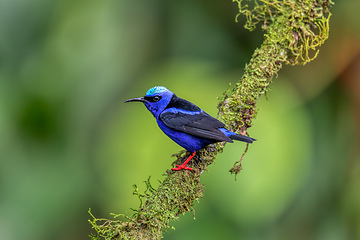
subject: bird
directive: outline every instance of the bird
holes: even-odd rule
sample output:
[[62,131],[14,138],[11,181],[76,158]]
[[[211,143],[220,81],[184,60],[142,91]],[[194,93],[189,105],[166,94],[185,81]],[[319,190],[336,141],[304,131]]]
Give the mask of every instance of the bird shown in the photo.
[[174,165],[177,167],[171,170],[178,171],[183,169],[193,171],[193,169],[185,165],[195,156],[196,152],[209,144],[223,141],[232,143],[234,139],[236,140],[248,143],[253,143],[256,139],[233,132],[225,128],[225,124],[210,115],[194,104],[186,100],[179,97],[165,87],[163,86],[155,86],[147,91],[144,97],[132,98],[125,101],[125,103],[132,102],[142,102],[155,118],[160,129],[170,138],[179,145],[191,153],[191,155],[180,165]]

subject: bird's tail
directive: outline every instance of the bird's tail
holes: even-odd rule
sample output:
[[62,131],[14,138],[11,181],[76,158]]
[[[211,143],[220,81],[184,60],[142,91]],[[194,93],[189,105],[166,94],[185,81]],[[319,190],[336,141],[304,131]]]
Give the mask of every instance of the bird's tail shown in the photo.
[[251,142],[256,141],[256,139],[242,135],[238,134],[233,134],[235,135],[230,135],[229,138],[233,140],[244,141],[242,142],[253,143]]

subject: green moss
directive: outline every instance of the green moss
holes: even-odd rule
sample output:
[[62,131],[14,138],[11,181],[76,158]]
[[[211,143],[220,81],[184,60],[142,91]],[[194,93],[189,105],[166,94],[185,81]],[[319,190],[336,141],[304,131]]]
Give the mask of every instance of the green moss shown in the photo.
[[[267,91],[274,75],[275,77],[284,64],[304,64],[314,59],[318,53],[318,48],[328,38],[329,30],[330,7],[333,3],[329,0],[289,0],[285,1],[271,0],[254,0],[252,9],[241,0],[232,0],[238,4],[239,12],[238,17],[245,14],[246,20],[245,29],[253,30],[259,23],[264,31],[264,41],[260,48],[256,49],[250,61],[245,67],[244,75],[233,89],[228,89],[220,100],[218,117],[222,119],[230,130],[235,131],[245,135],[257,113],[256,105],[259,97]],[[144,193],[140,193],[136,185],[134,185],[134,194],[138,196],[140,200],[139,210],[134,210],[134,214],[130,216],[112,214],[115,219],[97,219],[89,212],[93,218],[89,222],[98,234],[90,237],[94,239],[162,239],[162,232],[172,228],[169,224],[170,220],[177,220],[180,214],[190,211],[203,195],[204,188],[200,183],[200,176],[214,160],[218,153],[222,152],[225,143],[219,143],[210,145],[200,151],[192,160],[194,171],[167,171],[166,177],[157,190],[152,187],[149,179],[145,181],[146,189]],[[241,161],[247,151],[247,147],[240,160],[236,162],[230,172],[236,175],[241,171]],[[177,158],[173,164],[182,162],[190,155],[185,151],[173,155]],[[121,217],[127,221],[116,220]]]
[[[249,63],[245,68],[245,73],[232,91],[227,91],[219,105],[219,114],[230,129],[245,134],[247,128],[251,127],[252,121],[256,114],[256,104],[260,96],[267,91],[268,87],[272,80],[273,76],[277,76],[278,71],[281,69],[283,63],[292,64],[304,64],[314,59],[318,53],[318,48],[328,38],[330,17],[329,8],[332,2],[328,0],[309,0],[305,1],[293,0],[282,1],[272,0],[267,1],[263,0],[253,2],[254,7],[250,10],[248,5],[244,4],[244,0],[232,0],[238,3],[239,13],[236,19],[241,15],[245,15],[247,20],[244,27],[252,31],[261,22],[262,28],[265,32],[264,36],[265,40],[259,49],[256,49]],[[314,51],[312,58],[311,51]]]
[[[169,224],[169,220],[177,220],[180,214],[191,211],[193,206],[203,195],[204,188],[200,183],[200,177],[202,173],[214,160],[217,154],[222,151],[224,144],[220,143],[218,144],[212,144],[200,151],[194,158],[194,163],[197,163],[193,171],[167,171],[167,176],[163,182],[161,182],[158,189],[154,189],[150,182],[150,178],[145,182],[146,188],[145,193],[140,193],[137,186],[134,184],[134,195],[138,196],[140,200],[140,205],[138,210],[133,209],[135,213],[131,216],[126,216],[122,214],[117,215],[113,214],[114,218],[123,217],[127,219],[127,222],[107,219],[98,219],[91,214],[92,220],[88,220],[97,233],[97,236],[90,236],[94,239],[98,239],[101,237],[107,239],[160,239],[163,231],[172,228]],[[178,158],[175,162],[183,162],[188,156],[187,152],[183,151],[174,155]]]
[[[317,56],[318,52],[317,48],[323,44],[328,37],[329,31],[329,19],[331,15],[329,9],[333,3],[329,0],[289,0],[285,1],[271,0],[255,0],[253,9],[249,9],[249,5],[244,4],[245,0],[232,0],[238,3],[239,13],[236,17],[236,20],[240,15],[245,15],[247,20],[245,26],[248,30],[254,30],[258,23],[262,23],[262,28],[265,32],[265,40],[268,44],[276,46],[281,49],[281,54],[280,59],[283,59],[285,62],[293,65],[298,64],[304,64],[312,60]],[[314,51],[313,56],[310,56],[311,51]]]
[[[248,128],[252,126],[252,119],[254,119],[257,113],[256,104],[260,96],[267,91],[274,75],[276,76],[284,63],[293,65],[300,64],[305,64],[316,58],[319,51],[317,47],[321,46],[328,37],[329,31],[329,21],[330,17],[329,8],[333,3],[328,0],[289,0],[285,1],[271,0],[267,0],[253,1],[253,7],[251,10],[244,0],[232,0],[237,3],[239,8],[239,13],[236,18],[242,15],[246,15],[246,20],[245,29],[253,30],[259,23],[265,32],[264,37],[264,41],[260,48],[256,49],[249,63],[245,68],[244,74],[236,86],[232,91],[226,91],[218,107],[220,116],[230,130],[236,131],[245,135]],[[230,172],[236,174],[240,172],[241,168],[241,164],[235,163]],[[314,56],[310,56],[312,51]]]

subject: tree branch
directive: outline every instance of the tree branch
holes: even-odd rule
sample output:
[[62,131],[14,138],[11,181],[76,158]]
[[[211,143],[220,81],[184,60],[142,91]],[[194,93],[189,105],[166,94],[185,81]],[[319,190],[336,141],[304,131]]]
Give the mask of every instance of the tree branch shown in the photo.
[[[257,113],[256,104],[260,96],[266,92],[273,77],[277,75],[283,64],[304,64],[314,59],[318,53],[318,48],[328,38],[330,13],[329,9],[333,3],[329,0],[264,0],[254,1],[254,8],[250,10],[248,5],[244,5],[242,0],[232,0],[238,4],[239,12],[238,17],[245,14],[247,21],[244,27],[252,31],[260,22],[262,28],[265,32],[264,41],[260,48],[256,49],[250,61],[246,66],[244,74],[234,88],[225,92],[218,106],[219,111],[218,115],[225,123],[228,129],[242,134],[246,134],[247,129],[252,126],[252,120]],[[218,153],[223,151],[224,143],[217,143],[208,146],[200,151],[194,158],[194,171],[175,171],[167,170],[167,176],[157,189],[152,188],[149,179],[145,181],[147,188],[144,193],[140,193],[134,184],[134,194],[139,196],[141,203],[140,207],[131,217],[121,214],[113,216],[117,218],[123,216],[127,221],[100,219],[95,218],[89,211],[93,219],[89,221],[98,234],[91,237],[98,240],[102,237],[106,239],[161,239],[163,231],[170,228],[169,221],[178,218],[179,214],[191,211],[193,206],[203,195],[204,188],[200,183],[201,174],[214,160]],[[173,155],[178,158],[173,164],[183,162],[189,154],[183,151]],[[230,172],[237,175],[241,169],[241,160],[236,162]],[[308,56],[313,53],[313,57]]]

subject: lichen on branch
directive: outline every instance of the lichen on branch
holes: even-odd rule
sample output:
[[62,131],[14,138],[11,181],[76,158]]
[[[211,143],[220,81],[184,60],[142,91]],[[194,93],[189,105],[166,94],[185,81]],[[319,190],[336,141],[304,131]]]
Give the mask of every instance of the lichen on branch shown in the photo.
[[[245,28],[251,31],[255,29],[257,24],[262,23],[262,28],[265,32],[265,41],[270,40],[269,44],[278,45],[286,50],[283,54],[286,56],[285,62],[293,65],[300,64],[305,64],[316,58],[319,51],[317,48],[323,44],[328,37],[329,31],[329,20],[331,15],[329,9],[334,3],[330,0],[257,0],[251,1],[254,8],[250,9],[248,4],[244,4],[245,0],[233,0],[233,2],[237,2],[239,10],[236,20],[242,15],[246,16]],[[311,51],[314,51],[313,56],[310,56]]]
[[[200,181],[200,177],[202,173],[213,161],[217,153],[222,151],[223,144],[211,144],[194,157],[197,164],[194,168],[194,171],[176,171],[166,170],[167,177],[161,183],[156,190],[152,187],[149,179],[145,181],[146,189],[144,193],[140,193],[136,185],[134,185],[134,190],[133,194],[138,196],[140,200],[140,206],[138,210],[132,209],[135,213],[131,216],[126,216],[122,214],[112,214],[116,220],[121,217],[128,221],[102,219],[98,219],[88,210],[93,219],[88,221],[96,231],[98,235],[91,235],[92,239],[99,239],[103,238],[108,239],[158,239],[162,238],[162,232],[170,228],[169,221],[178,219],[179,215],[193,210],[194,205],[203,195],[204,188]],[[181,162],[188,158],[188,153],[183,151],[181,153],[173,155]]]
[[[236,19],[244,14],[246,18],[245,29],[253,30],[260,23],[264,34],[264,40],[260,48],[256,49],[250,61],[245,67],[243,75],[234,88],[225,92],[218,105],[219,112],[218,117],[223,120],[229,130],[236,131],[242,134],[247,134],[247,129],[252,126],[252,121],[258,112],[256,105],[260,96],[266,92],[274,76],[277,76],[284,63],[293,65],[300,64],[305,64],[317,57],[319,47],[328,38],[329,30],[330,8],[333,3],[329,0],[261,0],[245,1],[249,4],[244,4],[245,0],[232,0],[238,4],[239,12]],[[115,220],[103,219],[98,219],[90,213],[93,218],[89,221],[98,234],[90,236],[94,239],[162,239],[162,232],[170,228],[169,221],[178,219],[179,215],[193,210],[193,206],[203,195],[204,189],[200,182],[200,176],[214,160],[218,153],[224,149],[224,143],[210,144],[203,149],[194,157],[193,164],[194,171],[167,171],[166,176],[157,189],[152,188],[149,178],[145,183],[147,188],[143,194],[139,192],[137,186],[134,186],[134,194],[140,198],[140,206],[131,217],[120,214],[112,214]],[[174,155],[177,159],[173,164],[183,162],[189,154],[183,151]],[[243,154],[240,160],[236,162],[230,172],[236,174],[240,173]],[[124,220],[119,220],[120,216]]]
[[[250,61],[246,66],[242,77],[233,90],[225,92],[223,97],[218,106],[220,116],[230,130],[246,134],[247,129],[252,126],[252,120],[256,115],[257,111],[256,104],[260,96],[266,92],[272,80],[273,76],[276,76],[284,63],[293,65],[300,64],[305,64],[316,58],[319,51],[317,48],[328,38],[329,30],[329,20],[331,15],[329,9],[333,3],[328,0],[285,0],[281,1],[275,0],[254,0],[252,9],[242,0],[232,0],[238,3],[239,13],[236,17],[236,21],[241,14],[246,16],[245,28],[253,31],[260,22],[264,33],[264,40],[260,48],[256,49]],[[231,173],[238,174],[242,168],[240,158],[230,170]],[[313,57],[310,57],[310,51],[314,51]]]

